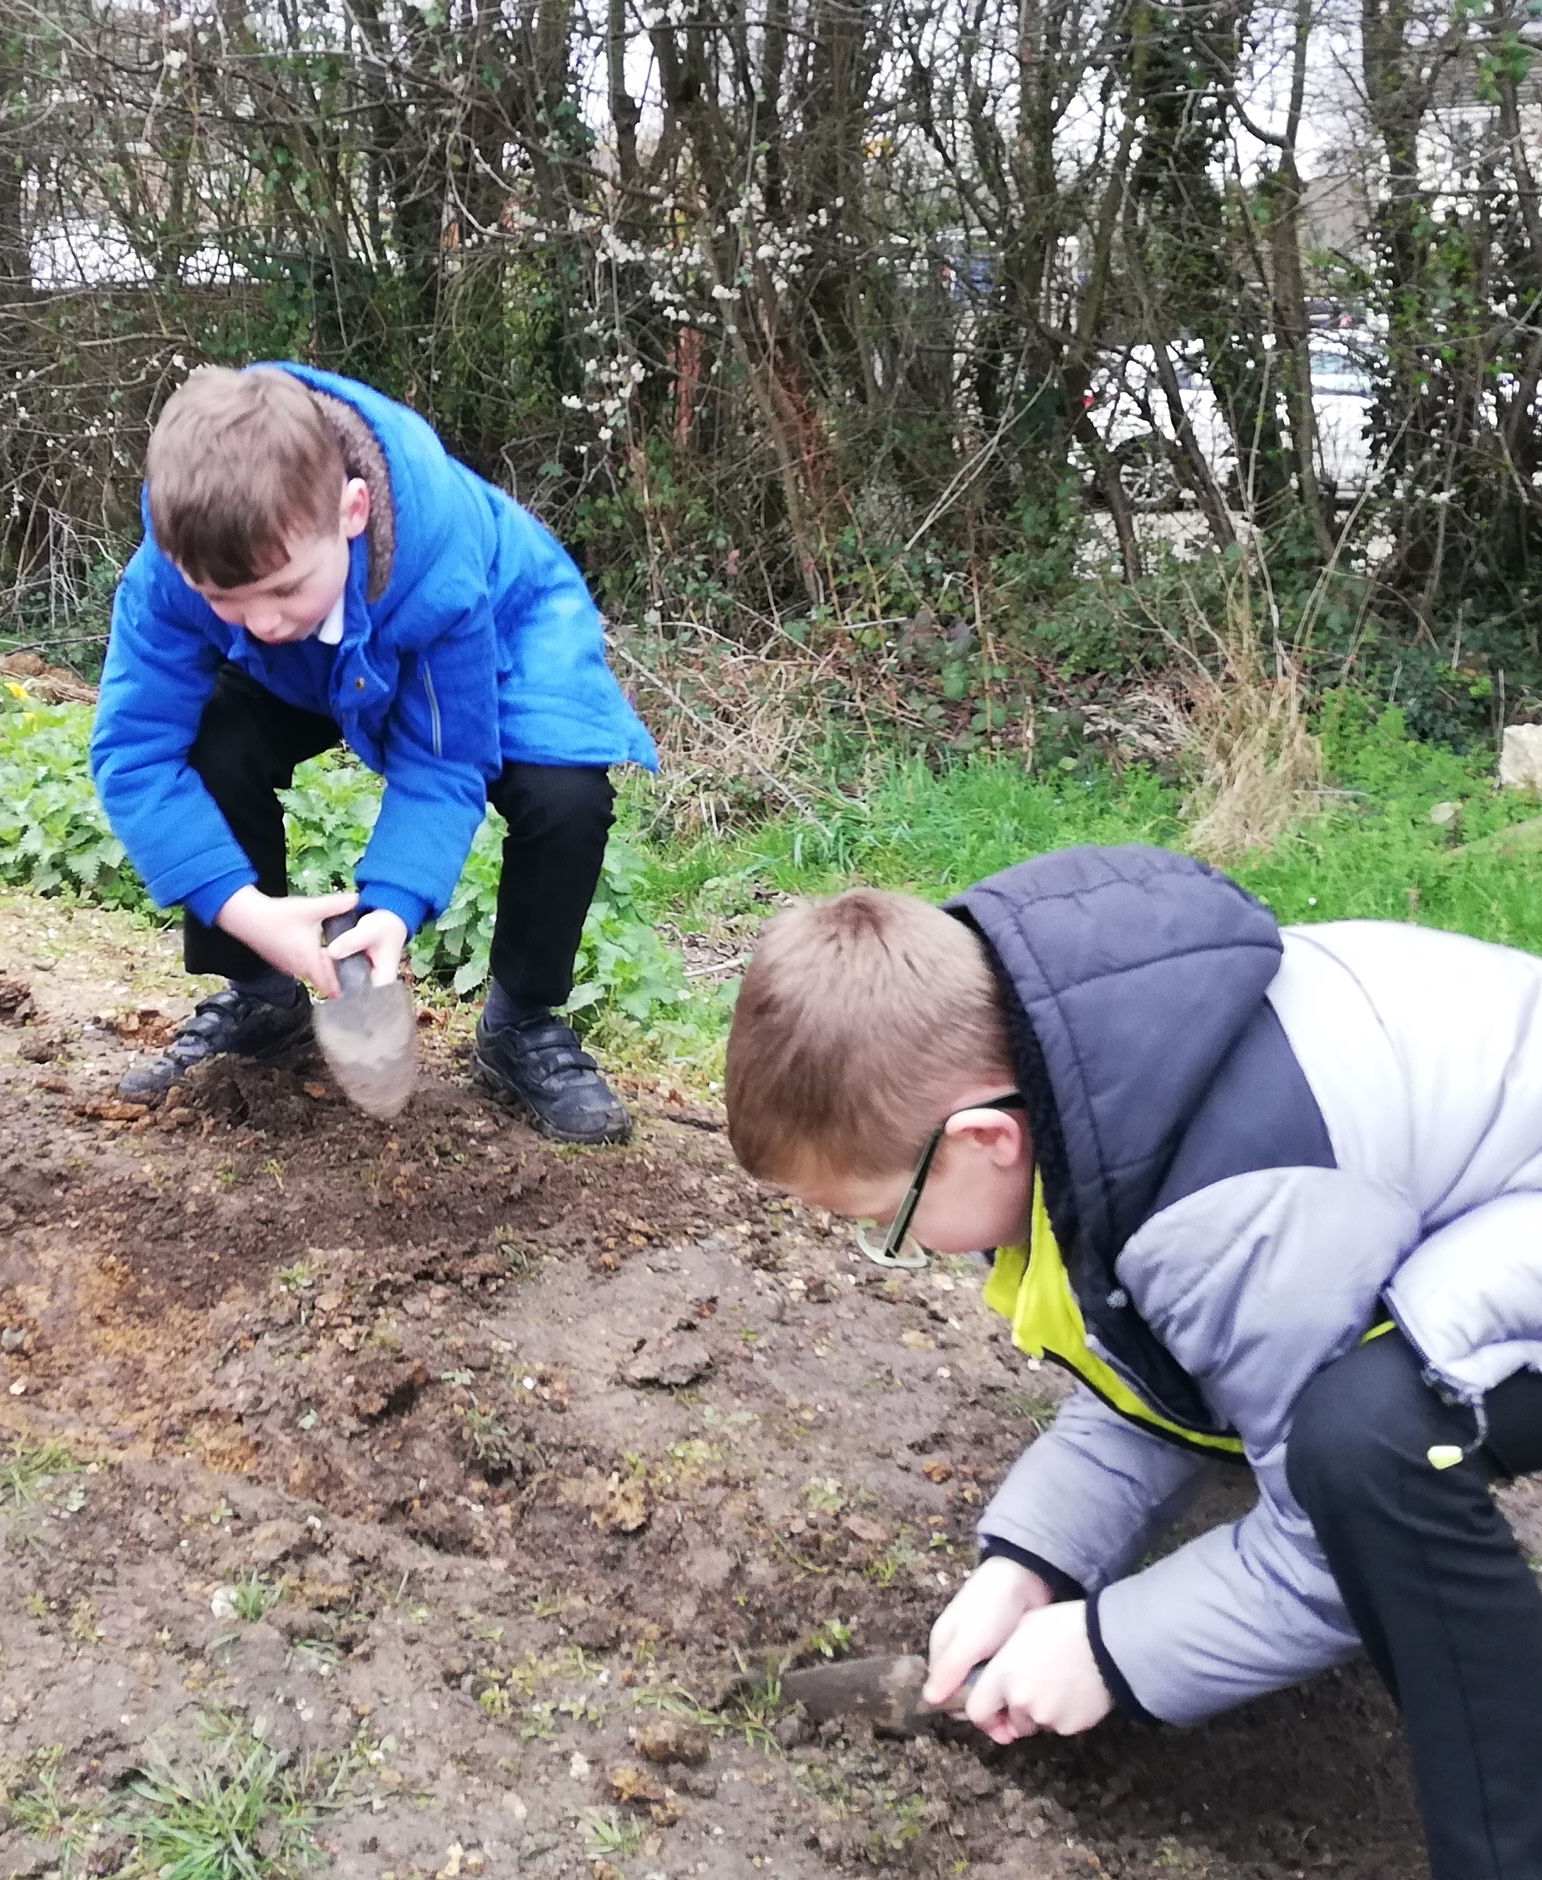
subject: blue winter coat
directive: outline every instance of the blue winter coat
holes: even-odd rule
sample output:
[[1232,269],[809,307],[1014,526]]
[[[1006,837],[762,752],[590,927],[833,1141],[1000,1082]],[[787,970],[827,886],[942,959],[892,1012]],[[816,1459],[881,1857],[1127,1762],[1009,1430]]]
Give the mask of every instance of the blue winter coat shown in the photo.
[[367,603],[368,553],[364,536],[353,541],[342,638],[322,697],[312,661],[292,647],[268,647],[220,619],[155,544],[150,525],[118,588],[92,746],[93,773],[110,821],[158,904],[184,904],[206,923],[256,873],[187,758],[222,662],[233,661],[281,699],[335,719],[348,746],[386,781],[380,813],[355,878],[366,903],[398,912],[412,930],[447,905],[485,810],[487,788],[508,760],[565,767],[657,762],[652,743],[606,665],[601,619],[571,558],[535,518],[451,457],[424,419],[360,383],[285,362],[282,369],[353,407],[369,423],[386,459],[394,508],[394,556],[388,586],[377,602]]

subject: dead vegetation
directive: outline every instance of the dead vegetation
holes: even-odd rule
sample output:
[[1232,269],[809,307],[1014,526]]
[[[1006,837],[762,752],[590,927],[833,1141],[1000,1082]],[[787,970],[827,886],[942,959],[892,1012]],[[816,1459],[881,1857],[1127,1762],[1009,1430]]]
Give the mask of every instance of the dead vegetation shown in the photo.
[[[1184,756],[1193,778],[1188,846],[1198,857],[1219,864],[1272,846],[1288,829],[1322,806],[1324,781],[1322,745],[1311,729],[1299,660],[1281,640],[1266,570],[1259,570],[1246,552],[1226,582],[1224,616],[1214,624],[1191,605],[1187,610],[1188,641],[1180,665],[1190,699]],[[1267,621],[1258,619],[1260,572]]]

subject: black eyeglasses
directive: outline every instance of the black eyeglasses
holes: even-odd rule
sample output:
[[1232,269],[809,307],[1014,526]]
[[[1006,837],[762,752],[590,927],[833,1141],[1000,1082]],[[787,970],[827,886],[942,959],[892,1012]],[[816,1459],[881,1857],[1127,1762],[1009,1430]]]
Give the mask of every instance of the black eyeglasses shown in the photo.
[[927,1139],[906,1193],[888,1228],[880,1236],[877,1222],[858,1221],[854,1235],[863,1254],[878,1266],[916,1271],[928,1265],[928,1252],[910,1236],[910,1228],[938,1150],[952,1117],[977,1109],[1022,1110],[1027,1107],[1022,1093],[1014,1090],[1005,1095],[969,1105],[946,1116]]

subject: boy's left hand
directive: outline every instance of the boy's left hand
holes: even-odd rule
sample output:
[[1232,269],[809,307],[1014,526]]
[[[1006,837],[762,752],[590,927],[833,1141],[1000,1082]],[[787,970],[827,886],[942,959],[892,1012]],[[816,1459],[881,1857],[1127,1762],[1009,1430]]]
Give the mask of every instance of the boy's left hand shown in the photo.
[[996,1742],[1004,1744],[1041,1730],[1063,1735],[1087,1731],[1106,1716],[1114,1703],[1100,1673],[1088,1639],[1085,1601],[1065,1601],[1028,1612],[996,1655],[982,1669],[970,1690],[965,1715]]
[[406,923],[396,914],[384,909],[373,909],[362,915],[355,926],[329,944],[324,951],[335,961],[363,952],[370,960],[372,985],[387,986],[398,978],[401,960],[409,935]]

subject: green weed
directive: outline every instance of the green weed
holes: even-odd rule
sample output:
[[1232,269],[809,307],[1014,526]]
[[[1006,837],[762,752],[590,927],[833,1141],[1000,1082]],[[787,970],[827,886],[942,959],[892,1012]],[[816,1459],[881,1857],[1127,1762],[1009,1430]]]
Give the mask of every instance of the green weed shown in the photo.
[[259,1876],[291,1874],[315,1857],[313,1831],[319,1807],[334,1797],[318,1793],[317,1771],[304,1765],[287,1771],[278,1752],[241,1730],[229,1730],[214,1739],[203,1755],[185,1767],[157,1761],[129,1785],[136,1802],[117,1827],[133,1841],[140,1868],[165,1880],[258,1880]]
[[[169,917],[153,907],[108,824],[89,775],[90,709],[82,705],[25,706],[8,692],[9,707],[0,716],[0,882],[28,886],[41,894],[72,893],[164,920]],[[662,940],[640,898],[647,872],[642,855],[621,836],[607,850],[601,881],[583,930],[574,992],[567,1009],[587,1025],[614,1023],[647,1029],[670,1020],[688,1000],[680,959]],[[381,781],[344,752],[330,752],[299,767],[293,786],[283,793],[292,885],[298,893],[317,894],[348,885],[378,813]],[[413,941],[410,960],[419,977],[448,982],[456,994],[470,993],[486,983],[504,824],[492,811],[479,832],[448,908]]]
[[342,1653],[336,1642],[321,1638],[300,1638],[294,1642],[293,1649],[297,1659],[322,1676],[327,1676],[341,1661]]
[[597,1856],[629,1856],[640,1848],[644,1830],[639,1822],[622,1816],[614,1809],[589,1808],[582,1811],[581,1819],[584,1836],[591,1852]]
[[853,1631],[851,1626],[838,1618],[832,1617],[821,1621],[811,1633],[809,1642],[812,1648],[828,1659],[843,1657],[850,1652],[853,1641]]
[[775,1742],[774,1728],[783,1710],[781,1677],[775,1669],[768,1669],[756,1677],[745,1672],[724,1708],[724,1717],[731,1726],[740,1730],[751,1747],[771,1748]]
[[813,1512],[834,1515],[839,1513],[847,1506],[847,1498],[841,1483],[835,1477],[816,1477],[809,1480],[804,1487],[802,1499],[807,1507]]
[[465,1428],[467,1447],[474,1462],[482,1469],[508,1473],[528,1465],[527,1447],[522,1438],[510,1430],[494,1409],[472,1397],[459,1408]]
[[52,1443],[29,1449],[18,1443],[13,1446],[4,1462],[0,1464],[0,1506],[34,1503],[51,1483],[60,1476],[79,1473],[84,1467],[63,1444]]
[[0,1818],[37,1841],[62,1841],[66,1856],[72,1855],[89,1835],[98,1820],[98,1811],[78,1798],[69,1797],[61,1791],[63,1745],[52,1745],[20,1758],[0,1772]]
[[282,1589],[262,1579],[260,1575],[253,1573],[244,1579],[220,1591],[221,1604],[228,1605],[230,1615],[246,1623],[254,1623],[261,1620],[282,1599]]

